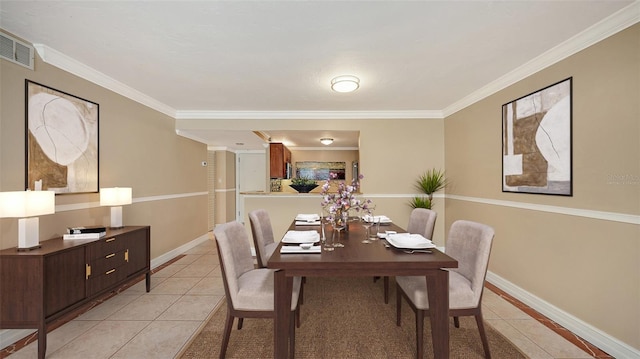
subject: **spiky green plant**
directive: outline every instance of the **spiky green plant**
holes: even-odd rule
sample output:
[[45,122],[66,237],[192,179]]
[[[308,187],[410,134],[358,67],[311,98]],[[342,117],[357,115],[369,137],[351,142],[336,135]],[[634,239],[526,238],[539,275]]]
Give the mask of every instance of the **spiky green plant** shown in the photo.
[[317,184],[316,181],[310,178],[304,177],[295,177],[297,178],[292,178],[291,183],[293,185],[313,185]]
[[413,208],[422,208],[431,209],[432,205],[432,203],[430,199],[426,197],[422,197],[416,196],[410,201],[409,205]]
[[428,170],[423,174],[416,180],[416,188],[421,191],[427,195],[430,202],[433,198],[433,193],[442,189],[448,184],[448,180],[445,177],[444,171],[439,170],[435,169],[430,169],[432,170]]

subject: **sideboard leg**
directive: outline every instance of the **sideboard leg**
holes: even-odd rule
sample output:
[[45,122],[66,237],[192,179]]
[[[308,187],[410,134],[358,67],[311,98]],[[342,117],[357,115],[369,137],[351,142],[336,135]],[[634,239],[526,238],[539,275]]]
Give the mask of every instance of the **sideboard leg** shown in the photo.
[[38,358],[41,359],[45,359],[46,351],[46,345],[47,347],[46,338],[47,334],[46,329],[46,323],[43,321],[39,324],[38,329]]
[[146,284],[146,292],[150,292],[151,278],[150,280],[151,275],[152,274],[148,271],[145,276]]

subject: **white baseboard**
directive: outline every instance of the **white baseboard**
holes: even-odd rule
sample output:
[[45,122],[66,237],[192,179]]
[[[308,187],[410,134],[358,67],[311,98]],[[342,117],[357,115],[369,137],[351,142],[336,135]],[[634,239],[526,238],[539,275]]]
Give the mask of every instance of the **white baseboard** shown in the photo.
[[205,232],[205,234],[189,242],[166,253],[162,255],[151,260],[151,269],[154,269],[170,261],[178,256],[183,254],[189,250],[209,240],[209,234]]
[[640,359],[640,350],[629,345],[605,333],[589,324],[541,299],[497,275],[489,271],[486,278],[488,282],[494,285],[535,310],[545,316],[609,354],[617,358]]
[[[209,235],[207,233],[177,248],[151,260],[151,269],[154,269],[184,253],[200,244],[209,240]],[[37,330],[27,329],[6,329],[4,330],[0,330],[0,349],[5,348],[35,332]]]

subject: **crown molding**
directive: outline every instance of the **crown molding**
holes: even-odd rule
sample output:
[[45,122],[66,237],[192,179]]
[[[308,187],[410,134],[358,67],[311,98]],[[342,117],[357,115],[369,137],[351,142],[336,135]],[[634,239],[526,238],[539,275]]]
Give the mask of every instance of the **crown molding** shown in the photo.
[[384,111],[203,111],[177,110],[146,95],[54,49],[43,44],[34,44],[34,47],[43,61],[144,105],[176,119],[251,119],[280,120],[284,119],[307,120],[340,119],[443,119],[529,76],[635,24],[640,21],[640,1],[636,0],[631,4],[530,61],[448,106],[444,110]]
[[586,48],[631,26],[640,21],[640,0],[633,3],[599,22],[582,32],[576,35],[526,63],[516,69],[497,79],[449,106],[442,111],[445,118],[471,105],[548,67]]
[[357,147],[319,147],[321,146],[315,147],[304,147],[286,146],[290,149],[298,151],[319,151],[317,150],[324,151],[350,151],[354,150],[356,151],[360,149]]
[[121,95],[171,117],[175,119],[176,110],[148,96],[74,59],[44,44],[34,44],[34,47],[40,57],[43,61],[100,86],[115,92]]
[[438,110],[427,110],[421,111],[418,110],[414,111],[177,111],[175,119],[231,119],[254,120],[281,120],[285,119],[306,120],[347,119],[444,119],[443,112]]

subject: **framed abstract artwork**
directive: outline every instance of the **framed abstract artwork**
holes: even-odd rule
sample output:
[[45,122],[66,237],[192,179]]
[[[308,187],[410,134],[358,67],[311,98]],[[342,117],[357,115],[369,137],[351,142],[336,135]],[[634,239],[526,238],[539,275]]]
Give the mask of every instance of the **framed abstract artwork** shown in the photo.
[[25,107],[26,137],[25,169],[26,167],[25,185],[26,189],[36,190],[40,189],[53,191],[58,194],[99,192],[99,104],[46,86],[26,79],[25,86],[26,109]]
[[572,79],[571,77],[505,104],[502,107],[502,192],[512,192],[572,196],[573,183],[572,172]]

